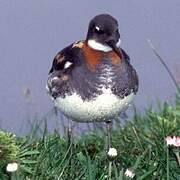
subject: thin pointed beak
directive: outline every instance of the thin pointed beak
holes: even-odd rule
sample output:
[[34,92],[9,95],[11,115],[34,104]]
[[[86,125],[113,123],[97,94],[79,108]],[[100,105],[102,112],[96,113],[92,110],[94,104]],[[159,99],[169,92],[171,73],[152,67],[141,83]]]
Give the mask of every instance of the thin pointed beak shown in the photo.
[[106,42],[116,53],[122,60],[122,55],[120,50],[118,46],[117,48],[115,41],[114,40],[110,40]]

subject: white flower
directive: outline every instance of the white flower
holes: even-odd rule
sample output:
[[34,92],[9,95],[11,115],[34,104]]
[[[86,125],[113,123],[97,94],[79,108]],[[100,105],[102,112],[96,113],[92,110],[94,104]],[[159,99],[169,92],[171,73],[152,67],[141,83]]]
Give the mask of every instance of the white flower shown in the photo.
[[166,142],[167,146],[171,145],[169,146],[174,145],[175,141],[175,136],[173,136],[173,139],[171,136],[167,136],[166,138]]
[[132,170],[128,169],[125,171],[125,176],[128,177],[132,178],[136,175],[135,174]]
[[166,140],[166,142],[167,146],[171,145],[170,146],[180,147],[180,136],[176,136],[170,137],[172,136],[167,136],[165,140]]
[[176,142],[175,146],[178,147],[180,147],[180,136],[177,136],[176,138]]
[[117,155],[117,150],[114,148],[109,148],[109,150],[107,154],[109,158],[113,158],[112,159],[116,157]]
[[13,136],[11,137],[16,138],[16,135],[14,134],[11,135]]
[[9,172],[13,172],[17,171],[18,167],[18,164],[15,162],[11,162],[13,163],[8,163],[6,167],[6,171]]

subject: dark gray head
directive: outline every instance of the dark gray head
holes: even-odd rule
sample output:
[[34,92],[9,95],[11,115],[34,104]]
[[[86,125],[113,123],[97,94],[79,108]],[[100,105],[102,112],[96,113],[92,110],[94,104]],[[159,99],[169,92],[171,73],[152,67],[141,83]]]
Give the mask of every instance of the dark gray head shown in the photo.
[[[101,44],[99,45],[104,45],[105,47],[109,47],[113,49],[117,46],[121,45],[120,44],[120,35],[118,29],[118,23],[116,19],[110,15],[108,14],[102,14],[95,16],[91,21],[90,20],[89,27],[86,39],[89,45],[91,46],[92,41]],[[95,47],[94,49],[96,49]]]

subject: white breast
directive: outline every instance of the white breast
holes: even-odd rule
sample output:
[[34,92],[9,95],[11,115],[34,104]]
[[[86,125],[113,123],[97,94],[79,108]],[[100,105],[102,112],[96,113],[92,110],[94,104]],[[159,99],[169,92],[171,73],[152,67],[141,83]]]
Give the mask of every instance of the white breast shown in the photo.
[[111,119],[116,116],[120,114],[120,112],[128,107],[128,106],[132,101],[135,95],[132,93],[122,99],[121,99],[117,96],[113,94],[112,93],[110,89],[107,89],[103,88],[103,93],[96,98],[92,100],[88,101],[83,101],[79,95],[75,93],[71,95],[64,98],[59,97],[54,100],[55,104],[55,106],[59,108],[61,112],[70,117],[74,120],[76,121],[83,122],[104,121],[108,119]]

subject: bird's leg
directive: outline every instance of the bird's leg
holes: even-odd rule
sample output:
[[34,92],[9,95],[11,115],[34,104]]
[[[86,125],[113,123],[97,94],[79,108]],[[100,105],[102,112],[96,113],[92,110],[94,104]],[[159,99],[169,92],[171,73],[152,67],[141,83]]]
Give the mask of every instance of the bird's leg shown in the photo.
[[68,149],[71,145],[72,141],[72,125],[70,120],[68,117],[68,127],[67,131],[68,143]]
[[[109,120],[107,121],[106,122],[106,129],[107,133],[106,131],[107,135],[106,145],[107,151],[107,155],[111,147],[111,134],[112,126],[112,122],[113,121]],[[111,180],[112,166],[112,162],[113,161],[109,160],[108,165],[108,179]]]
[[112,126],[112,122],[113,121],[109,120],[107,121],[106,122],[106,131],[107,135],[106,146],[107,152],[109,149],[110,147],[111,149],[111,134]]

